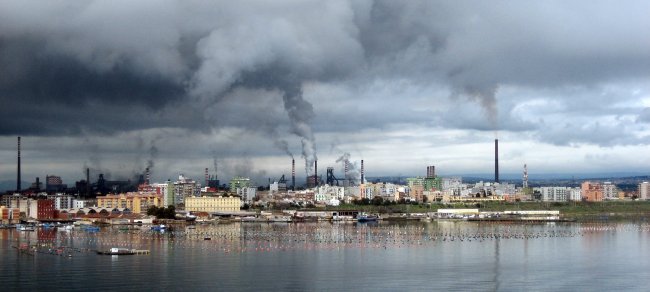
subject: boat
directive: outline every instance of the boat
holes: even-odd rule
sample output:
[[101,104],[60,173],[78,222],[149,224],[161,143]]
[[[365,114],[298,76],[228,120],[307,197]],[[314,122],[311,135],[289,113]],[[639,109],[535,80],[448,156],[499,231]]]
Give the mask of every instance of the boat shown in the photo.
[[97,251],[97,254],[104,255],[134,255],[135,253],[135,251],[129,249],[123,248],[111,248],[110,250],[104,251]]
[[83,227],[83,230],[87,232],[92,232],[90,233],[98,232],[100,231],[100,227],[94,226],[87,226]]
[[30,225],[20,225],[18,228],[19,231],[35,231],[35,230],[34,226]]
[[378,220],[380,218],[376,215],[372,215],[360,214],[357,217],[357,221],[360,222],[374,222]]
[[157,225],[151,226],[151,230],[156,231],[162,231],[166,230],[167,227],[163,224],[159,224],[161,225]]

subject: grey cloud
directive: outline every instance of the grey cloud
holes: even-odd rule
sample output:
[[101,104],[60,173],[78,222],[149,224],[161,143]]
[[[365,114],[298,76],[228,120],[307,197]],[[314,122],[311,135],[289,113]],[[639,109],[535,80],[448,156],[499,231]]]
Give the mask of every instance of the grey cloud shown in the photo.
[[[650,8],[646,1],[629,1],[619,5],[604,1],[575,2],[375,1],[329,1],[275,2],[261,1],[211,2],[168,1],[152,4],[148,2],[49,2],[3,1],[0,5],[0,111],[0,135],[59,135],[82,136],[97,132],[111,136],[121,132],[173,127],[206,133],[229,127],[267,133],[267,146],[276,145],[276,151],[304,155],[307,168],[317,156],[315,148],[318,131],[350,133],[359,128],[378,127],[399,123],[477,130],[540,131],[535,137],[553,144],[590,143],[601,145],[646,143],[644,139],[620,139],[620,132],[633,137],[636,128],[620,124],[606,125],[602,116],[639,114],[628,108],[605,111],[607,101],[625,99],[620,95],[590,96],[590,89],[609,83],[646,80],[650,71],[650,44],[645,36],[650,26],[646,13]],[[396,84],[405,79],[404,87],[436,92],[430,96],[432,103],[458,104],[459,109],[447,112],[421,110],[408,105],[416,99],[395,90],[393,95],[371,93],[375,82]],[[561,100],[562,112],[577,120],[565,121],[547,115],[544,125],[512,109],[532,98]],[[349,91],[346,109],[331,104],[342,101],[323,95],[311,99],[308,84],[335,84]],[[537,93],[569,88],[556,97],[527,95],[509,96],[503,92],[511,88]],[[583,125],[580,121],[588,115],[598,121]],[[587,132],[601,130],[601,138],[593,138]],[[637,120],[645,123],[649,118],[644,110]],[[484,112],[475,111],[478,104]]]

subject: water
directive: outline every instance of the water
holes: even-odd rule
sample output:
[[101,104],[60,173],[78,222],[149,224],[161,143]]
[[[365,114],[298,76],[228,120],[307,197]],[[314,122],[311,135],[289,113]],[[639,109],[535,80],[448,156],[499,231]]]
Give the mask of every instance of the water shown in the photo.
[[[650,280],[650,225],[643,223],[496,224],[458,221],[436,221],[427,223],[389,224],[346,224],[316,223],[286,224],[235,223],[186,229],[181,226],[161,234],[146,229],[122,231],[117,227],[105,228],[95,233],[78,230],[63,232],[52,229],[39,229],[34,232],[21,232],[14,230],[0,230],[0,286],[3,291],[30,290],[92,290],[221,291],[378,291],[426,291],[437,290],[460,291],[566,291],[623,290],[646,291]],[[88,250],[103,250],[111,247],[122,247],[151,250],[151,255],[113,256],[100,256]],[[38,245],[36,252],[18,252],[21,244]],[[68,246],[56,255],[57,247]]]

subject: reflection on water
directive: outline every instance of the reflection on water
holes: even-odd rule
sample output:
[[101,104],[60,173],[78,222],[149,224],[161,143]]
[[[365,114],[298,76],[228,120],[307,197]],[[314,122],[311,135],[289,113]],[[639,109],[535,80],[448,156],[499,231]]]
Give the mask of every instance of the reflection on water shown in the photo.
[[[102,290],[127,289],[147,289],[178,290],[190,287],[194,290],[376,290],[525,290],[532,289],[555,290],[644,290],[645,282],[639,280],[650,277],[650,266],[647,262],[650,225],[626,223],[608,224],[512,224],[456,221],[364,224],[354,223],[307,223],[295,224],[239,223],[198,226],[192,229],[180,226],[165,232],[155,232],[147,228],[108,227],[93,233],[81,230],[61,231],[53,228],[21,233],[13,229],[0,230],[0,274],[3,288],[51,290],[54,286],[66,290],[98,288]],[[94,251],[108,249],[112,247],[152,250],[150,255],[117,256],[98,256]]]

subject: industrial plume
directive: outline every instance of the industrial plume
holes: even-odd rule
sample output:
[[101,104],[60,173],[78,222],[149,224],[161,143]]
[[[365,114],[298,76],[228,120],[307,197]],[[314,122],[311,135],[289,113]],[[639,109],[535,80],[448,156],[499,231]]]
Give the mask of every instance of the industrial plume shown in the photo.
[[360,175],[360,171],[355,163],[351,162],[350,160],[351,154],[346,152],[335,161],[338,163],[343,162],[345,171],[344,170],[345,179],[349,182],[356,182],[358,179]]
[[292,133],[300,137],[302,145],[302,155],[305,160],[305,168],[308,175],[311,174],[310,167],[317,160],[314,135],[309,123],[314,114],[312,105],[302,98],[302,89],[294,87],[286,91],[283,96],[284,105],[290,120]]

